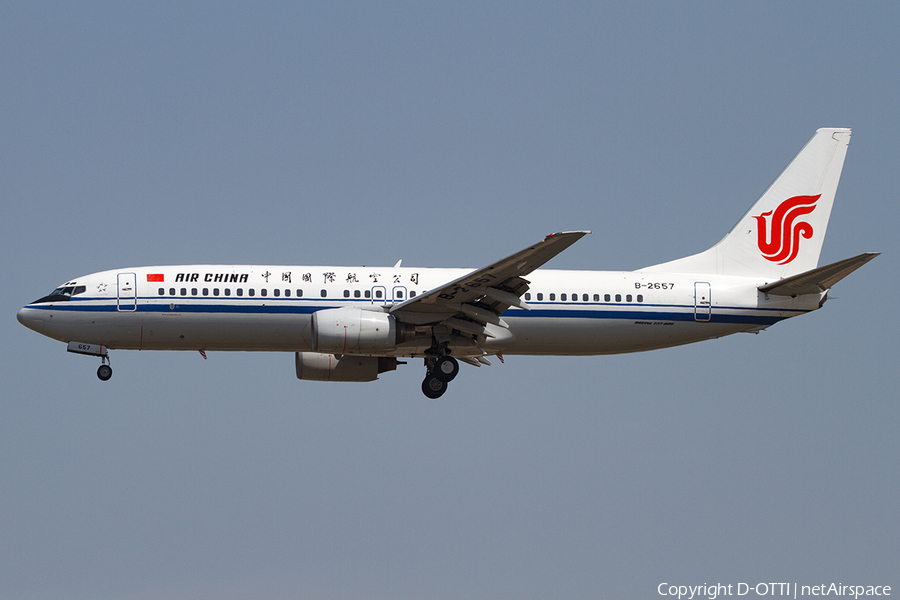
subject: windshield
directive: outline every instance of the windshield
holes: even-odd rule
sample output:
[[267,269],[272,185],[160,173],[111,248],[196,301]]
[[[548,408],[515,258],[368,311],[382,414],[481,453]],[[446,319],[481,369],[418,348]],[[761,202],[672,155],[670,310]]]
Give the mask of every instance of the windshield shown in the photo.
[[57,288],[48,295],[52,296],[71,296],[75,286],[67,286],[65,287],[61,287]]
[[83,293],[86,291],[86,286],[70,286],[62,286],[57,288],[48,295],[51,296],[62,296],[69,297]]
[[57,288],[47,296],[33,302],[33,304],[51,302],[67,301],[72,297],[86,292],[86,286],[82,285],[64,285]]

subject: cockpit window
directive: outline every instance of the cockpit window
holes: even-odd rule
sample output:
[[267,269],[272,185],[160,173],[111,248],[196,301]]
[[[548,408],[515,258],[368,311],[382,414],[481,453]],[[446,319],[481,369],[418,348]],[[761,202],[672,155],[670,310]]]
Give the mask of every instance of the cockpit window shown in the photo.
[[48,295],[35,301],[34,304],[41,303],[68,301],[73,296],[86,292],[86,286],[64,285],[55,289]]
[[52,292],[51,292],[50,296],[64,296],[69,297],[73,294],[74,286],[66,286],[57,288]]

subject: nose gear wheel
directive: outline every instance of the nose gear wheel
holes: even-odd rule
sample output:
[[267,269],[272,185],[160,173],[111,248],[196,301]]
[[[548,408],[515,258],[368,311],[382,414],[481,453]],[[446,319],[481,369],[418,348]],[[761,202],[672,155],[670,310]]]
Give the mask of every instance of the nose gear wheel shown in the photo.
[[112,376],[112,368],[107,364],[102,364],[97,371],[97,376],[101,381],[105,381],[109,380]]

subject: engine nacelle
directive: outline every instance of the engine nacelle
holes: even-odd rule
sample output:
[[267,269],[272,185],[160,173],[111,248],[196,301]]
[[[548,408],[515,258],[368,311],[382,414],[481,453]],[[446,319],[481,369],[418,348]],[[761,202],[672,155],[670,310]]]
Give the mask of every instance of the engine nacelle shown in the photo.
[[315,352],[295,352],[295,365],[297,378],[305,380],[355,382],[374,381],[380,373],[395,370],[398,363],[397,359],[393,357],[383,357],[343,356],[338,358],[331,354],[323,354]]
[[397,321],[394,317],[386,313],[370,311],[347,307],[317,311],[312,316],[312,347],[317,353],[342,355],[349,354],[374,354],[395,348],[400,343],[413,340],[415,336],[414,326]]

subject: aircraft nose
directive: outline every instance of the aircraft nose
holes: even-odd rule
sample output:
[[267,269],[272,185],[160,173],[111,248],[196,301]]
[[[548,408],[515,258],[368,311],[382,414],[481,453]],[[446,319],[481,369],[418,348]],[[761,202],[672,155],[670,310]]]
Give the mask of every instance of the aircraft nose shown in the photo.
[[44,324],[43,311],[34,309],[33,308],[23,307],[17,312],[17,320],[23,325],[37,332],[42,333]]

